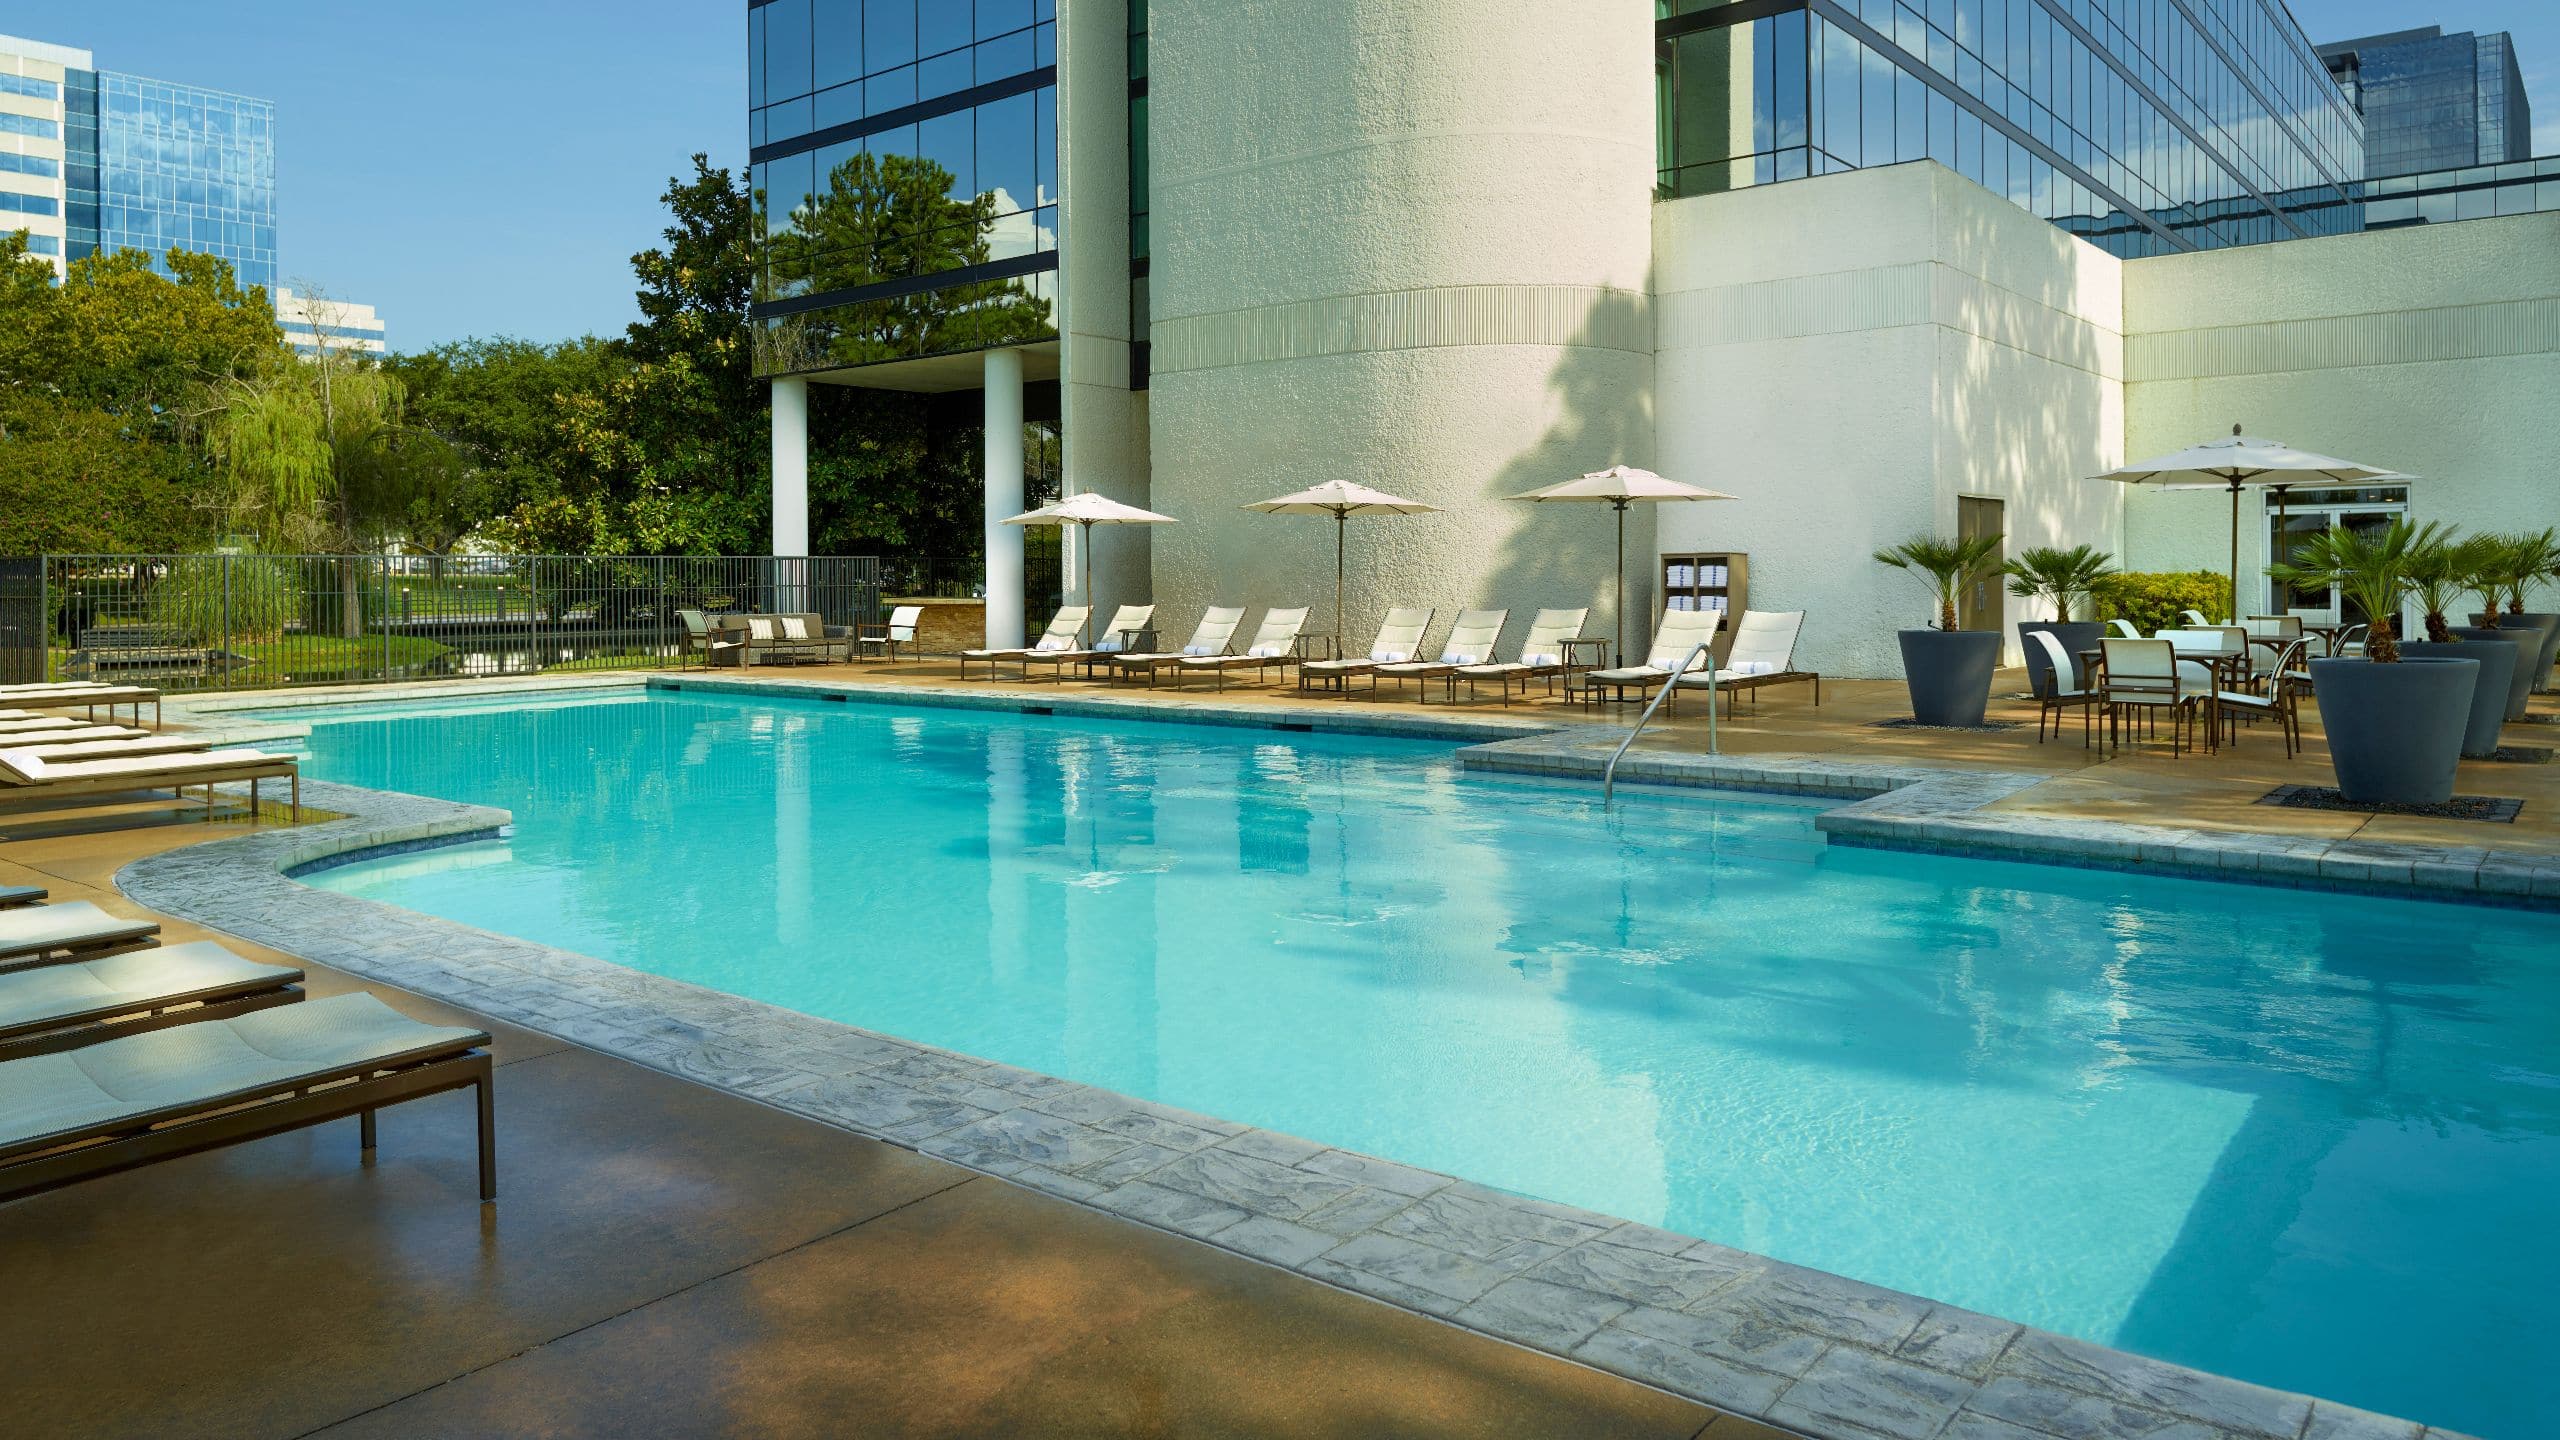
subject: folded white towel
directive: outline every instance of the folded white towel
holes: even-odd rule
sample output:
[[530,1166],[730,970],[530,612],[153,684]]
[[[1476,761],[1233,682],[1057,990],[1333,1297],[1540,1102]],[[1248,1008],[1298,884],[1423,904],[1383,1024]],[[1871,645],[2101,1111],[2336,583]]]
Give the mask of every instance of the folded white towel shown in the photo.
[[1041,652],[1061,652],[1071,649],[1074,643],[1071,638],[1044,636],[1032,646],[1034,650]]
[[1265,659],[1282,657],[1288,654],[1291,647],[1284,645],[1266,645],[1252,646],[1247,653],[1250,658]]
[[1202,643],[1186,644],[1182,651],[1182,655],[1194,657],[1205,657],[1214,655],[1218,653],[1219,647]]
[[1093,648],[1098,652],[1107,653],[1119,652],[1125,648],[1125,642],[1116,638],[1099,640]]
[[1775,662],[1755,660],[1732,661],[1725,669],[1725,673],[1740,676],[1758,676],[1778,673],[1778,667]]
[[1381,663],[1402,663],[1412,658],[1409,652],[1392,650],[1372,651],[1371,660]]
[[1534,667],[1555,666],[1563,663],[1561,656],[1544,652],[1525,654],[1521,657],[1521,664]]

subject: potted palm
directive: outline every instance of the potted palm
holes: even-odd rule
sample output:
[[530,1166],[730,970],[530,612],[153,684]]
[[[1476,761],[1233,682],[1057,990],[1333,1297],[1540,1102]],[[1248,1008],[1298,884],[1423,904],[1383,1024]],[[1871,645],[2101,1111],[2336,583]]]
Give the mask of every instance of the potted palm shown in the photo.
[[2110,555],[2083,544],[2067,550],[2054,547],[2026,549],[2002,568],[2009,577],[2009,593],[2024,599],[2043,599],[2053,606],[2055,620],[2020,622],[2017,627],[2033,694],[2046,695],[2051,681],[2051,659],[2044,647],[2027,640],[2032,633],[2050,632],[2070,656],[2097,648],[2105,628],[2094,619],[2074,620],[2075,602],[2087,602],[2094,617],[2094,590],[2099,582],[2117,573]]
[[2402,659],[2394,630],[2408,590],[2408,557],[2422,533],[2403,518],[2382,530],[2331,529],[2302,539],[2291,561],[2267,566],[2268,575],[2296,588],[2334,588],[2372,619],[2364,656],[2311,660],[2314,693],[2340,792],[2353,804],[2434,805],[2450,800],[2480,670],[2479,660],[2463,658]]
[[1956,540],[1923,534],[1874,553],[1875,562],[1911,573],[1928,583],[1939,608],[1936,628],[1900,630],[1899,639],[1915,721],[1928,726],[1973,727],[1981,725],[2003,642],[2000,632],[1958,630],[1957,600],[1964,587],[1996,572],[2001,536],[1995,535]]
[[2537,627],[2502,625],[2501,609],[2506,590],[2507,539],[2498,535],[2471,536],[2459,546],[2465,571],[2463,587],[2477,599],[2480,609],[2472,626],[2449,626],[2450,633],[2467,641],[2498,643],[2515,651],[2505,697],[2504,720],[2519,720],[2526,712],[2541,636]]
[[2527,625],[2537,629],[2542,641],[2530,687],[2533,694],[2547,691],[2555,660],[2560,658],[2560,613],[2525,610],[2530,590],[2560,573],[2560,532],[2548,529],[2538,533],[2521,533],[2508,538],[2510,549],[2504,569],[2507,581],[2505,626]]
[[2457,604],[2477,568],[2491,559],[2500,542],[2480,535],[2457,541],[2447,528],[2432,522],[2416,531],[2405,563],[2409,594],[2423,614],[2424,640],[2397,644],[2403,659],[2465,659],[2479,662],[2480,674],[2472,696],[2461,752],[2465,757],[2486,758],[2496,754],[2516,672],[2521,631],[2504,630],[2483,632],[2490,638],[2474,640],[2448,626],[2445,612]]

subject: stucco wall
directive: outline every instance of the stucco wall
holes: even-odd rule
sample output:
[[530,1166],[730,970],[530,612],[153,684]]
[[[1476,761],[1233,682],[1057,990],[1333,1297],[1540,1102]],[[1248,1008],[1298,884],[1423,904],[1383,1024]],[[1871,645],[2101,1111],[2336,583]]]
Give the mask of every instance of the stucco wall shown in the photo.
[[[2243,425],[2252,434],[2412,473],[2411,514],[2468,528],[2537,528],[2560,522],[2560,214],[2538,214],[2386,231],[2134,261],[2123,267],[2128,326],[2126,448],[2135,457],[2173,450]],[[2227,567],[2229,506],[2221,494],[2134,494],[2125,512],[2128,559],[2142,569]],[[2243,602],[2254,610],[2269,542],[2260,496],[2242,500]]]
[[1631,0],[1155,0],[1150,11],[1154,360],[1148,406],[1154,504],[1190,522],[1154,537],[1155,592],[1165,623],[1183,632],[1208,603],[1309,604],[1330,628],[1333,526],[1326,520],[1241,514],[1238,505],[1333,478],[1349,478],[1447,507],[1439,516],[1354,522],[1345,639],[1361,648],[1389,604],[1436,605],[1435,642],[1458,607],[1491,602],[1514,610],[1513,644],[1538,605],[1606,603],[1611,551],[1606,509],[1517,506],[1497,497],[1616,462],[1649,463],[1652,344],[1646,297],[1654,134],[1650,6]]
[[[2002,499],[2010,552],[2041,544],[2117,546],[2119,494],[2085,478],[2114,463],[2121,429],[2121,293],[2118,262],[1941,167],[1922,162],[1657,205],[1657,451],[1664,474],[1741,496],[1739,501],[1664,506],[1658,526],[1662,550],[1738,550],[1751,556],[1751,607],[1809,612],[1798,658],[1831,674],[1899,675],[1898,629],[1930,622],[1931,600],[1918,580],[1872,563],[1870,553],[1921,531],[1954,534],[1959,495]],[[2007,620],[2045,617],[2010,599]]]

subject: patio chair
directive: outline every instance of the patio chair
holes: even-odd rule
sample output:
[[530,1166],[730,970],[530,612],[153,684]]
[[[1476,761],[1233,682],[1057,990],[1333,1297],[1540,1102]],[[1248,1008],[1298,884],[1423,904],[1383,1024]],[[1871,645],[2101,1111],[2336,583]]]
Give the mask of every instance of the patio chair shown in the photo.
[[2051,667],[2042,691],[2035,697],[2039,703],[2039,744],[2047,738],[2047,724],[2051,725],[2051,733],[2058,736],[2063,711],[2076,708],[2082,713],[2084,724],[2084,749],[2090,745],[2094,726],[2094,708],[2104,700],[2099,692],[2088,687],[2079,670],[2077,659],[2050,631],[2029,631],[2029,639],[2041,643]]
[[130,951],[98,959],[0,972],[0,1061],[203,1020],[223,1018],[301,1000],[302,970],[252,962],[208,940],[167,947]]
[[351,1116],[359,1117],[362,1150],[376,1148],[375,1112],[384,1106],[468,1087],[478,1092],[480,1200],[496,1199],[490,1035],[478,1030],[422,1024],[397,1012],[369,993],[355,992],[108,1040],[78,1049],[0,1061],[0,1200],[17,1199],[89,1179]]
[[71,901],[54,904],[34,905],[0,912],[0,971],[75,961],[155,944],[161,926],[155,921],[130,919],[109,914],[90,901]]
[[2201,611],[2191,608],[2180,611],[2181,624],[2195,628],[2208,628],[2214,623]]
[[1222,691],[1226,674],[1238,670],[1253,670],[1259,679],[1272,669],[1299,662],[1301,634],[1310,609],[1304,607],[1267,609],[1252,640],[1241,654],[1183,658],[1178,669],[1185,675],[1198,671],[1212,672],[1217,678],[1217,688]]
[[2175,645],[2168,639],[2132,640],[2111,637],[2101,642],[2105,666],[2102,699],[2107,711],[2110,749],[2120,745],[2125,723],[2138,714],[2147,721],[2166,709],[2173,722],[2173,754],[2183,752],[2188,726],[2212,689],[2210,672],[2196,662],[2179,660]]
[[2127,619],[2119,617],[2108,622],[2118,637],[2128,639],[2144,639],[2139,628]]
[[0,887],[0,910],[8,910],[44,902],[49,896],[49,890],[43,887],[33,886],[10,885]]
[[1341,657],[1303,662],[1297,667],[1300,692],[1325,686],[1347,696],[1353,676],[1371,674],[1373,691],[1375,687],[1374,671],[1380,665],[1411,660],[1418,652],[1436,611],[1430,607],[1394,607],[1389,610],[1368,653],[1362,657]]
[[1207,609],[1189,641],[1178,651],[1126,653],[1111,657],[1111,672],[1116,679],[1143,673],[1153,687],[1158,671],[1178,666],[1185,658],[1201,658],[1226,654],[1230,649],[1234,632],[1241,622],[1244,608],[1218,606]]
[[99,705],[107,706],[111,721],[116,709],[129,706],[134,711],[134,723],[139,726],[141,706],[147,702],[152,706],[155,726],[159,723],[161,691],[147,687],[89,682],[63,682],[56,684],[18,686],[0,690],[0,704],[24,710],[56,710],[82,708],[93,718]]
[[893,608],[886,623],[872,622],[859,627],[855,642],[857,655],[874,648],[882,650],[887,663],[896,663],[898,646],[906,644],[912,651],[916,646],[923,606],[900,606]]
[[[998,663],[1010,661],[1020,664],[1024,657],[1073,650],[1079,645],[1082,631],[1090,612],[1086,606],[1063,606],[1057,611],[1039,639],[1028,647],[964,649],[960,653],[961,678],[965,680],[969,663],[975,660],[986,664],[991,674]],[[1022,677],[1027,679],[1027,666]]]
[[[1816,707],[1820,702],[1820,678],[1817,672],[1796,669],[1792,654],[1801,631],[1805,612],[1768,612],[1746,611],[1737,625],[1723,663],[1713,671],[1714,688],[1720,692],[1750,695],[1756,708],[1758,691],[1769,685],[1810,682]],[[1707,689],[1708,677],[1693,671],[1680,675],[1674,683],[1679,689]]]
[[745,636],[742,631],[716,628],[703,610],[696,609],[679,609],[677,613],[684,630],[683,647],[680,657],[680,668],[688,667],[696,655],[701,657],[706,668],[714,668],[726,663],[737,663],[744,658]]
[[2335,634],[2331,649],[2332,655],[2338,657],[2363,656],[2371,626],[2361,622],[2346,626]]
[[[1611,701],[1623,703],[1628,690],[1636,691],[1639,698],[1673,676],[1675,670],[1713,665],[1712,649],[1691,660],[1691,651],[1712,641],[1725,616],[1721,610],[1665,610],[1644,664],[1586,672],[1582,677],[1585,695],[1596,702],[1602,689],[1608,689]],[[1676,694],[1666,702],[1676,712]]]
[[1091,645],[1021,656],[1026,679],[1033,664],[1052,667],[1053,681],[1061,679],[1067,665],[1083,665],[1089,678],[1095,667],[1108,663],[1119,655],[1136,651],[1136,636],[1153,634],[1153,604],[1119,606],[1108,625]]
[[282,777],[292,784],[292,817],[299,822],[299,774],[294,758],[251,749],[222,749],[170,755],[117,755],[113,757],[55,761],[42,749],[0,748],[0,799],[35,798],[168,789],[178,793],[197,785],[205,786],[207,810],[214,805],[216,784],[249,781],[254,811],[260,781]]
[[2235,744],[2240,719],[2272,718],[2276,721],[2284,741],[2287,759],[2291,759],[2301,746],[2298,693],[2308,685],[2308,675],[2298,670],[2308,643],[2301,637],[2284,643],[2267,671],[2263,691],[2223,690],[2216,696],[2228,738]]
[[1500,662],[1491,661],[1458,667],[1452,679],[1465,678],[1473,701],[1478,683],[1496,680],[1501,686],[1504,705],[1511,704],[1512,684],[1517,679],[1524,697],[1531,680],[1544,679],[1552,695],[1555,678],[1568,673],[1566,643],[1577,640],[1589,616],[1587,607],[1538,610],[1523,641],[1518,659]]
[[1454,701],[1455,675],[1460,666],[1489,663],[1507,620],[1508,610],[1479,609],[1461,611],[1442,647],[1442,653],[1436,661],[1413,660],[1378,663],[1373,672],[1373,689],[1380,678],[1393,678],[1401,686],[1409,680],[1419,685],[1422,703],[1427,703],[1428,683],[1434,679],[1443,679]]

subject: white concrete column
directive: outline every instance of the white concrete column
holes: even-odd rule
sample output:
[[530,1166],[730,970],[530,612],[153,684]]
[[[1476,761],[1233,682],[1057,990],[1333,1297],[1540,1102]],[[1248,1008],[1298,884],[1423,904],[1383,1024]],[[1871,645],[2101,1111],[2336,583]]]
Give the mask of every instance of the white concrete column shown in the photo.
[[795,378],[776,378],[771,383],[772,555],[798,557],[808,554],[809,519],[808,500],[808,382]]
[[1025,460],[1023,445],[1024,385],[1023,359],[1019,351],[999,349],[986,352],[984,382],[985,459],[984,464],[985,643],[992,649],[1027,643],[1022,583],[1023,539],[1021,528],[1000,523],[1024,509]]

